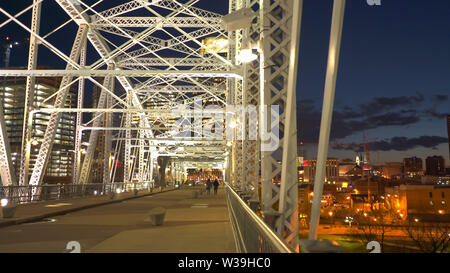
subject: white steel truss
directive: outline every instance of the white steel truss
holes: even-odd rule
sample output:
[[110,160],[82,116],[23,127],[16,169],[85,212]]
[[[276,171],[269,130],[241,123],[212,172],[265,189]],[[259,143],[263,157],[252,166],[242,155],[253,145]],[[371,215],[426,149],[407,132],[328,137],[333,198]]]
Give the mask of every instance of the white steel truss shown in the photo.
[[[222,15],[196,7],[199,0],[133,0],[105,10],[97,10],[96,5],[89,5],[82,0],[54,0],[70,17],[68,24],[76,24],[78,28],[70,54],[66,54],[39,33],[41,1],[34,0],[31,28],[26,26],[1,8],[1,12],[30,33],[30,50],[27,70],[12,69],[1,70],[0,77],[27,77],[25,120],[21,156],[20,184],[27,184],[31,130],[30,121],[37,112],[49,113],[50,117],[29,182],[33,186],[42,183],[45,171],[62,113],[77,113],[73,183],[88,183],[95,156],[100,130],[104,132],[104,143],[102,155],[104,184],[116,181],[114,161],[122,160],[124,168],[123,183],[152,181],[155,171],[155,163],[160,155],[168,157],[177,182],[181,182],[187,167],[212,166],[226,168],[225,175],[236,186],[258,198],[259,181],[261,172],[261,202],[264,213],[278,215],[274,229],[293,248],[297,248],[297,200],[296,137],[295,85],[302,0],[229,0],[229,13],[250,7],[256,14],[250,27],[227,32],[222,27]],[[264,141],[249,140],[251,131],[246,112],[227,111],[222,117],[224,133],[229,126],[227,115],[233,116],[238,124],[231,140],[211,140],[207,134],[200,134],[211,126],[212,117],[207,115],[198,120],[195,110],[188,116],[177,106],[183,106],[187,109],[204,108],[211,105],[221,107],[232,106],[263,106],[278,105],[281,110],[280,123],[281,137],[278,151],[263,151]],[[59,89],[54,95],[55,101],[53,107],[32,109],[34,81],[35,77],[62,77]],[[64,69],[37,69],[38,44],[47,48],[67,65]],[[95,109],[83,108],[85,80],[91,81],[101,91]],[[235,59],[248,44],[259,44],[260,59],[244,65]],[[7,164],[6,135],[3,122],[0,134],[0,164]],[[77,106],[71,109],[64,106],[70,88],[77,84],[78,88]],[[218,50],[208,46],[204,38],[228,41],[225,47]],[[89,131],[89,139],[83,162],[81,150],[82,133]],[[190,124],[177,132],[170,130],[181,117]],[[2,166],[2,180],[14,185],[14,179],[4,178],[12,170],[11,166]],[[92,113],[93,117],[83,125],[83,113]],[[202,114],[223,114],[225,110],[207,111]],[[281,177],[280,188],[271,181],[277,176]],[[192,139],[181,138],[178,134],[185,134]],[[113,86],[116,79],[120,87]],[[281,153],[281,164],[277,155]]]
[[[52,147],[54,138],[56,133],[57,126],[61,117],[61,113],[54,112],[50,115],[50,119],[47,126],[33,170],[29,183],[31,185],[38,185],[41,183],[43,176],[45,170],[48,162],[48,158],[51,152]],[[70,60],[77,63],[80,56],[82,46],[86,37],[88,29],[88,25],[80,25],[77,34],[75,38],[70,56]],[[58,93],[57,98],[56,96],[54,107],[56,108],[60,108],[64,106],[69,91],[69,87],[65,87],[62,92]],[[61,87],[65,86],[72,80],[72,76],[67,76],[62,79],[61,83]],[[68,63],[66,69],[73,69],[72,65]]]
[[6,126],[3,113],[3,108],[0,103],[0,173],[1,183],[0,185],[5,186],[17,185],[17,183],[11,159],[11,152],[8,138],[7,133]]
[[[300,23],[303,1],[299,0],[293,1],[277,0],[273,1],[267,0],[261,0],[262,16],[262,34],[263,56],[261,68],[262,105],[280,105],[280,149],[272,152],[268,151],[261,151],[262,201],[263,210],[267,213],[272,213],[276,215],[275,231],[281,236],[285,237],[286,242],[295,250],[298,245],[298,207],[297,203],[298,193],[298,183],[296,163],[297,149],[296,142],[297,138],[295,105],[296,101],[295,91],[296,69],[298,58],[297,50],[299,41]],[[280,188],[271,181],[278,175],[281,176]],[[280,164],[278,156],[281,149],[282,155]],[[278,208],[274,209],[278,202]]]

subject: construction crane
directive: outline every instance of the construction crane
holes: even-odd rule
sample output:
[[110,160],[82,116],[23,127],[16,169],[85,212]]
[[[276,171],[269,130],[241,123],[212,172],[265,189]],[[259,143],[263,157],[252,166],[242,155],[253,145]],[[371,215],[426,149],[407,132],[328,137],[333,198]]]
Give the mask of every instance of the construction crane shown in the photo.
[[14,46],[18,46],[19,44],[19,42],[15,41],[13,41],[11,37],[7,36],[5,38],[0,40],[1,42],[1,46],[3,47],[4,51],[4,67],[7,68],[9,67],[11,51]]

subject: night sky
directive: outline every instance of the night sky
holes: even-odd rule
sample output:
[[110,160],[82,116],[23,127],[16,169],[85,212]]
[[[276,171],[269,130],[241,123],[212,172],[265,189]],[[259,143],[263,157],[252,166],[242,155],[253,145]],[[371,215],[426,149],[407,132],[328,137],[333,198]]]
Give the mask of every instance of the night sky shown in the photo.
[[[382,0],[382,6],[368,6],[365,0],[348,0],[345,17],[331,140],[335,143],[362,143],[364,131],[370,144],[372,163],[381,164],[386,161],[401,161],[404,157],[415,156],[424,158],[430,155],[443,155],[446,160],[446,166],[450,164],[445,114],[450,114],[450,15],[450,0]],[[301,38],[297,95],[299,141],[317,142],[321,115],[321,108],[327,58],[332,7],[332,0],[304,0],[304,9]],[[44,0],[41,34],[47,33],[69,19],[59,6]],[[71,23],[48,39],[65,52],[69,52],[76,30],[76,24]],[[12,22],[0,30],[0,39],[8,35],[21,43],[27,36],[26,32]],[[27,45],[23,44],[13,49],[10,66],[26,66]],[[44,47],[40,47],[39,64],[62,68],[62,63]],[[224,15],[228,8],[228,1],[203,1],[198,6]],[[27,6],[30,1],[20,1],[0,0],[0,7],[14,14]],[[341,158],[355,158],[355,147],[348,150],[330,150],[329,156]],[[305,146],[308,158],[315,158],[316,150],[314,145]],[[100,7],[117,5],[124,1],[108,0],[106,5]],[[29,25],[29,16],[22,16],[21,20]],[[0,23],[5,21],[6,17],[0,14]],[[95,1],[84,1],[89,4]],[[88,58],[99,58],[93,55]]]

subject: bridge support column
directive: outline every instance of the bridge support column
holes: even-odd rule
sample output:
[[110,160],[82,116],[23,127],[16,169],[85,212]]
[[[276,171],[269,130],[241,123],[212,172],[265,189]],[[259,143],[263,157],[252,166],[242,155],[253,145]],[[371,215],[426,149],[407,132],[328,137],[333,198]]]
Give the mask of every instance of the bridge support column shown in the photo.
[[[269,143],[261,141],[262,192],[262,209],[267,214],[278,214],[274,228],[276,233],[285,239],[286,243],[293,249],[297,249],[298,243],[298,206],[297,202],[298,190],[298,183],[296,163],[297,140],[296,119],[296,87],[298,56],[298,47],[300,36],[300,26],[303,0],[260,0],[260,8],[262,36],[261,44],[263,45],[261,57],[261,104],[269,108],[273,105],[278,105],[280,111],[279,124],[270,124],[278,119],[272,119],[270,113],[267,122],[269,128],[279,128],[280,132],[279,136],[270,136]],[[275,180],[280,180],[280,188],[275,184]]]

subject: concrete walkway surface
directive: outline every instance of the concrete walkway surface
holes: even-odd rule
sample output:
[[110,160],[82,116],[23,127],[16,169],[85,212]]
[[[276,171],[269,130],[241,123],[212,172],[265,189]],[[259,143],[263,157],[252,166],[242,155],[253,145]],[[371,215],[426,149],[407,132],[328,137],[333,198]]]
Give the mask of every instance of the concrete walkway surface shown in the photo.
[[[63,252],[69,241],[76,241],[80,243],[82,253],[215,253],[236,253],[235,243],[226,203],[224,189],[219,189],[218,196],[202,194],[197,198],[193,198],[192,191],[196,189],[190,187],[136,198],[114,203],[76,211],[63,215],[52,217],[52,221],[33,222],[29,223],[0,228],[0,252],[42,252],[46,253]],[[149,216],[149,211],[160,206],[165,208],[166,212],[164,224],[160,226],[153,226]],[[71,202],[76,200],[72,199],[55,203]]]

